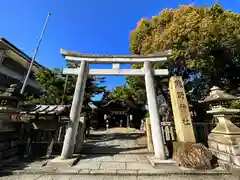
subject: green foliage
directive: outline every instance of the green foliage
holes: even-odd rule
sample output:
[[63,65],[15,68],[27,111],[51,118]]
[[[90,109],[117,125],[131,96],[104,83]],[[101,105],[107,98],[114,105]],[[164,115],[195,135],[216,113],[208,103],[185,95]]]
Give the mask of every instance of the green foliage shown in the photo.
[[232,102],[231,106],[234,108],[240,109],[240,100],[236,100]]
[[[211,7],[203,7],[199,8],[194,6],[181,6],[176,9],[164,9],[158,16],[154,16],[151,20],[141,19],[138,24],[136,29],[132,31],[130,38],[130,51],[134,54],[144,55],[165,50],[173,49],[173,54],[166,64],[158,64],[154,67],[163,67],[167,65],[170,70],[174,67],[180,67],[184,66],[190,70],[201,74],[201,82],[195,88],[196,84],[190,82],[186,88],[198,94],[200,92],[201,97],[196,97],[198,99],[204,96],[213,85],[217,85],[224,89],[236,89],[240,83],[240,15],[223,9],[220,5],[215,5]],[[134,93],[136,90],[141,89],[144,91],[143,84],[144,81],[139,77],[127,77],[127,83]],[[131,67],[136,69],[136,66]]]
[[119,100],[122,99],[132,99],[132,94],[131,89],[130,89],[125,86],[117,86],[109,95],[110,98],[113,99]]
[[[40,104],[71,104],[72,102],[77,77],[75,76],[69,76],[67,77],[62,75],[60,70],[53,70],[55,71],[47,70],[42,70],[36,74],[36,79],[42,88],[44,89],[44,93],[39,97],[28,97],[28,101]],[[87,80],[85,92],[84,104],[87,104],[91,99],[94,95],[101,93],[105,91],[105,87],[100,85],[95,79],[95,78],[89,76]],[[65,82],[67,82],[66,86],[65,87]]]

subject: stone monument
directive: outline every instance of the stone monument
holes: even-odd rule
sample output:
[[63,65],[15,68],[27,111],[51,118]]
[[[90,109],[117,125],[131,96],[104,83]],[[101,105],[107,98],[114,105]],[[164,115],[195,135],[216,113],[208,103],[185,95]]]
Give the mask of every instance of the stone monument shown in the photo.
[[169,83],[169,87],[172,105],[173,114],[178,141],[185,142],[196,142],[193,128],[192,123],[191,116],[186,96],[183,82],[182,77],[178,76],[172,76],[170,79]]
[[204,145],[200,143],[196,143],[191,117],[185,91],[183,82],[182,77],[174,76],[170,78],[169,86],[171,99],[171,101],[174,119],[176,132],[178,141],[173,143],[173,158],[179,166],[188,168],[201,169],[212,169],[212,164],[213,156],[211,152]]
[[218,123],[216,127],[212,130],[208,137],[208,142],[209,148],[218,159],[218,164],[229,170],[235,169],[236,168],[240,168],[240,128],[235,125],[231,122],[231,118],[235,116],[238,113],[240,113],[240,109],[229,108],[229,101],[235,100],[240,98],[231,95],[225,92],[218,87],[212,87],[211,90],[210,95],[200,102],[203,102],[211,104],[211,110],[207,111],[207,113],[211,114],[218,119]]

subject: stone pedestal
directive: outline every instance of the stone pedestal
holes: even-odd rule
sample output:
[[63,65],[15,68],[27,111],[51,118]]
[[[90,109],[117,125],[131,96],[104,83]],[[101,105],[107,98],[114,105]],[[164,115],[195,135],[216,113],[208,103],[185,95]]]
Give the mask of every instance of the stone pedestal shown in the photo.
[[212,114],[215,118],[219,120],[217,125],[211,132],[208,137],[208,142],[209,148],[212,152],[218,159],[218,164],[223,167],[229,169],[227,170],[232,170],[236,167],[240,168],[240,128],[239,128],[231,122],[231,117],[238,113],[240,113],[240,109],[235,109],[229,108],[229,102],[233,100],[240,99],[225,92],[218,87],[212,87],[209,95],[201,102],[209,103],[212,105],[212,109],[206,112],[209,114]]
[[223,116],[218,116],[219,122],[217,126],[212,131],[209,135],[208,138],[208,144],[210,149],[213,153],[219,160],[218,164],[222,166],[231,170],[233,166],[240,168],[240,128],[239,128],[232,123],[228,118],[230,118],[231,117],[227,116],[221,115]]

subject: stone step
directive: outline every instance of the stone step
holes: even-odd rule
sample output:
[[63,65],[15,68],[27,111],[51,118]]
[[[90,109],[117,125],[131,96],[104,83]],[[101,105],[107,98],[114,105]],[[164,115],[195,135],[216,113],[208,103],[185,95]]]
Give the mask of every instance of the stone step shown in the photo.
[[8,166],[10,163],[18,161],[20,159],[19,156],[12,156],[14,157],[10,157],[6,159],[2,160],[1,159],[0,166],[1,167]]
[[92,176],[90,175],[115,176],[171,176],[169,175],[174,176],[174,175],[179,176],[185,176],[187,177],[191,175],[192,176],[197,176],[201,175],[204,180],[204,176],[218,176],[220,177],[226,175],[232,175],[231,173],[224,171],[219,170],[211,171],[205,171],[187,170],[183,170],[177,171],[169,169],[153,170],[131,170],[121,169],[117,170],[95,169],[90,170],[88,169],[81,169],[81,170],[74,168],[57,168],[49,167],[35,168],[27,167],[27,168],[15,170],[2,169],[0,170],[0,174],[5,174],[3,173],[10,174],[8,173],[15,174],[38,174],[59,175],[87,175]]
[[[191,180],[202,180],[202,178],[204,178],[210,180],[235,180],[239,180],[239,177],[235,176],[228,175],[220,176],[205,176],[203,177],[199,175],[200,176],[191,175],[187,176],[183,175],[177,175],[149,176],[140,176],[142,175],[136,176],[129,176],[125,175],[121,176],[115,175],[114,176],[110,175],[48,175],[44,174],[40,175],[28,174],[21,174],[23,175],[17,174],[19,175],[7,175],[6,179],[16,179],[39,180],[48,179],[77,180],[161,180],[159,179],[170,180],[184,179]],[[4,179],[6,177],[0,177]]]

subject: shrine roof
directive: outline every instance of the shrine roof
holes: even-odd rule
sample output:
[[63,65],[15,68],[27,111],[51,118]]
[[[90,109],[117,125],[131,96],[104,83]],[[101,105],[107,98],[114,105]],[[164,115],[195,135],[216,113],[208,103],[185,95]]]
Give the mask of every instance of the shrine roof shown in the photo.
[[70,107],[72,106],[68,105],[34,105],[36,106],[32,106],[28,108],[28,110],[20,112],[20,114],[24,114],[37,115],[35,114],[44,115],[60,115],[64,113],[69,113],[70,111]]
[[60,52],[64,57],[67,56],[77,57],[86,58],[151,58],[166,57],[172,54],[172,52],[171,50],[159,52],[153,54],[145,55],[109,55],[93,54],[86,54],[75,52],[69,51],[62,49],[61,48]]
[[129,100],[123,99],[117,100],[109,99],[105,99],[103,100],[97,101],[93,101],[93,104],[97,106],[98,107],[103,108],[108,107],[115,104],[119,104],[123,106],[124,107],[128,106],[133,109],[137,108],[137,107],[134,103]]

